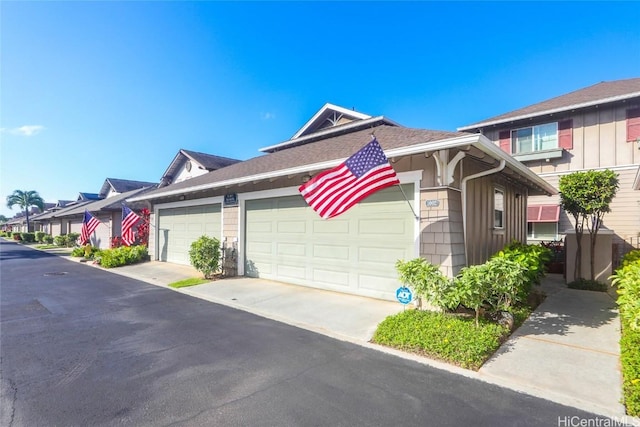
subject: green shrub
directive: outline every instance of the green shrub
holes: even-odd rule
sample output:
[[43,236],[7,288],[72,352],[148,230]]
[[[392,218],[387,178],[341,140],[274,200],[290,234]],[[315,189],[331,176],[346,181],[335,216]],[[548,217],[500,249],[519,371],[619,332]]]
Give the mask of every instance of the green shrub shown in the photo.
[[623,380],[623,398],[628,415],[640,416],[640,250],[635,250],[625,255],[621,267],[617,269],[612,277],[612,285],[617,285],[619,311],[621,320],[621,336],[620,345]]
[[620,315],[623,320],[631,328],[640,332],[640,257],[635,253],[640,253],[640,250],[637,251],[633,251],[624,258],[622,267],[618,269],[612,277],[612,284],[618,287],[617,291],[618,295],[617,302],[620,309]]
[[84,248],[80,247],[77,247],[72,250],[71,255],[73,257],[83,257],[84,255]]
[[623,380],[623,399],[627,413],[632,416],[640,416],[640,330],[630,329],[624,320],[622,323],[622,334],[620,342],[621,360]]
[[73,247],[77,245],[77,241],[80,236],[80,233],[71,232],[73,233],[68,233],[66,236],[66,246],[69,247]]
[[58,235],[53,238],[53,243],[58,246],[63,247],[67,246],[66,245],[67,240],[66,235]]
[[100,251],[100,249],[89,244],[81,247],[77,247],[72,250],[71,257],[83,257],[87,259],[93,259]]
[[395,267],[398,272],[400,281],[413,290],[417,297],[422,298],[432,305],[439,308],[446,309],[452,309],[456,307],[458,303],[454,303],[449,299],[450,289],[453,285],[452,280],[444,275],[437,266],[433,265],[423,258],[417,258],[409,261],[397,260]]
[[46,234],[46,233],[41,231],[37,231],[36,233],[35,231],[35,240],[39,243],[43,243],[43,239]]
[[18,241],[22,240],[21,235],[23,233],[17,232],[12,232],[12,238],[14,241]]
[[21,236],[21,240],[27,243],[31,243],[35,242],[35,234],[30,232],[24,232],[19,236]]
[[47,244],[51,244],[55,241],[54,240],[53,236],[49,235],[45,235],[43,238],[43,243]]
[[640,260],[640,249],[636,249],[638,250],[633,250],[629,252],[623,257],[622,262],[622,267]]
[[517,262],[527,268],[524,273],[531,284],[540,284],[540,279],[544,276],[545,270],[545,266],[553,257],[553,253],[549,248],[535,244],[531,244],[527,245],[517,241],[514,241],[500,251],[492,256],[492,258],[505,258]]
[[210,279],[219,270],[221,254],[220,247],[220,241],[217,239],[203,235],[191,244],[191,247],[189,253],[191,265],[197,270],[204,274],[205,278]]
[[123,266],[140,262],[146,259],[148,252],[146,246],[142,245],[136,246],[124,246],[112,249],[102,250],[95,256],[101,266],[105,268],[110,268]]

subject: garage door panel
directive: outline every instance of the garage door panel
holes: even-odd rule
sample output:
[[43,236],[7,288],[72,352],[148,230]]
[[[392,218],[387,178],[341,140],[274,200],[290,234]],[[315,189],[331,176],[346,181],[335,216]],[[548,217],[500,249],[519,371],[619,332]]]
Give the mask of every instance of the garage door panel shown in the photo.
[[306,245],[298,243],[299,244],[291,243],[279,243],[275,246],[277,246],[277,254],[287,256],[299,256],[304,257],[306,254]]
[[270,257],[272,252],[272,245],[271,241],[253,241],[247,244],[247,251],[252,254],[254,258],[261,255],[266,257]]
[[335,234],[333,233],[349,234],[350,222],[346,220],[340,220],[330,219],[332,220],[313,221],[313,227],[312,229],[314,233],[319,233]]
[[358,221],[358,233],[363,234],[378,235],[383,234],[404,236],[407,232],[407,226],[406,221],[388,218],[386,219],[362,219]]
[[306,221],[278,221],[277,224],[277,229],[278,233],[306,233]]
[[388,292],[389,288],[396,289],[398,285],[395,278],[389,278],[379,275],[371,275],[360,274],[358,277],[358,289],[375,292]]
[[358,262],[383,263],[388,263],[390,259],[393,260],[404,259],[405,257],[406,251],[400,248],[378,247],[362,247],[358,249]]
[[324,259],[333,261],[338,260],[342,260],[349,261],[349,249],[350,249],[348,245],[322,245],[314,244],[313,247],[313,257],[317,259]]
[[282,264],[278,264],[276,267],[277,274],[279,278],[286,280],[291,280],[297,282],[304,280],[306,277],[306,271],[305,267],[301,267]]
[[247,232],[250,233],[271,233],[272,231],[272,222],[270,221],[256,221],[247,224]]
[[312,272],[313,281],[318,284],[324,285],[329,288],[333,287],[338,286],[346,288],[349,286],[349,273],[342,271],[337,271],[325,269],[313,269]]
[[306,201],[300,197],[290,197],[288,198],[282,198],[278,199],[274,206],[278,209],[292,209],[288,212],[297,212],[301,215],[305,215],[307,207]]
[[190,234],[197,233],[201,233],[203,229],[203,224],[199,223],[188,223],[186,227],[188,231]]

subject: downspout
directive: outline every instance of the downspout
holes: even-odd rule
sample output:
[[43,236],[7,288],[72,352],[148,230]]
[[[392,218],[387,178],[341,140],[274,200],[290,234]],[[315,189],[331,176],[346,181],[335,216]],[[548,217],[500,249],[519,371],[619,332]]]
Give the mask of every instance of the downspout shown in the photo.
[[506,165],[506,161],[502,159],[497,167],[472,175],[466,177],[462,179],[461,184],[462,211],[463,229],[463,235],[465,255],[465,264],[468,265],[467,233],[466,208],[466,185],[467,181],[500,172],[504,169]]

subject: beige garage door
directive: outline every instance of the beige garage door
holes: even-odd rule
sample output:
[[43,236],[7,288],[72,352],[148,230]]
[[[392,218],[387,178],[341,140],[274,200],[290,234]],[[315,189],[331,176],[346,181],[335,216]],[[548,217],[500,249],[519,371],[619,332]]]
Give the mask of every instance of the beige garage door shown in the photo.
[[188,251],[192,242],[204,235],[221,239],[221,215],[220,204],[161,209],[158,212],[158,260],[187,265],[190,264]]
[[[395,291],[399,284],[394,266],[397,259],[410,259],[416,256],[414,248],[414,227],[415,219],[399,188],[393,187],[376,193],[338,217],[326,220],[321,219],[305,202],[301,196],[294,196],[246,201],[246,236],[245,275],[384,299],[395,299]],[[413,185],[403,185],[406,194],[413,194]]]

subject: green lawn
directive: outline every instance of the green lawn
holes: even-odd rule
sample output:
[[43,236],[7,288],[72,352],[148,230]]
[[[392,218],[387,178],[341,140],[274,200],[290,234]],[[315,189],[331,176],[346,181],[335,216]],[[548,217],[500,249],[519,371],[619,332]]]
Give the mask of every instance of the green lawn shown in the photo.
[[180,281],[174,282],[168,285],[169,287],[176,288],[180,288],[193,286],[201,284],[210,282],[211,280],[204,279],[200,278],[188,278],[190,279],[185,279]]

